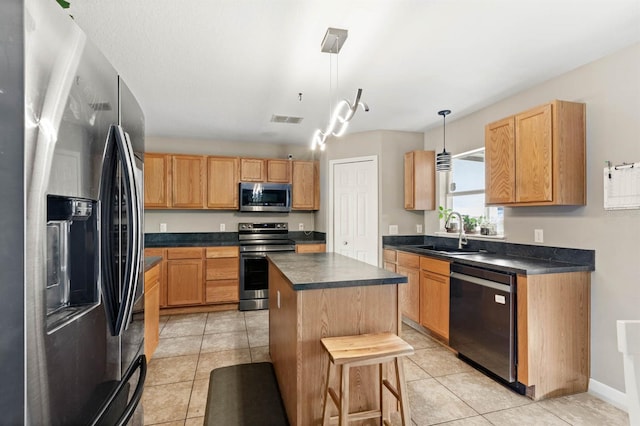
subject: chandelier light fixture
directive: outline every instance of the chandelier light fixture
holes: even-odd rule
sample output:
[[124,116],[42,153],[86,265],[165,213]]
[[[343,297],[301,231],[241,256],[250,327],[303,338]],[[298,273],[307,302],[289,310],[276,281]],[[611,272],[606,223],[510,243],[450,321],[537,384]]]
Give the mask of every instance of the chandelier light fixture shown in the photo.
[[[360,106],[365,111],[369,111],[368,105],[361,100],[362,93],[362,89],[359,87],[353,102],[343,99],[338,102],[332,113],[330,101],[329,114],[329,121],[325,130],[317,129],[314,133],[312,139],[312,149],[314,150],[319,147],[323,151],[326,146],[326,139],[330,136],[341,137],[346,131],[349,123]],[[348,31],[343,29],[328,28],[321,45],[321,52],[332,54],[336,54],[336,92],[338,87],[338,65],[337,56],[348,35]],[[331,78],[332,68],[330,60],[330,85],[329,90],[331,98],[332,89]]]
[[436,154],[436,170],[440,172],[445,172],[451,170],[451,154],[446,151],[446,116],[452,112],[449,110],[442,110],[437,112],[439,116],[440,114],[443,118],[443,152]]

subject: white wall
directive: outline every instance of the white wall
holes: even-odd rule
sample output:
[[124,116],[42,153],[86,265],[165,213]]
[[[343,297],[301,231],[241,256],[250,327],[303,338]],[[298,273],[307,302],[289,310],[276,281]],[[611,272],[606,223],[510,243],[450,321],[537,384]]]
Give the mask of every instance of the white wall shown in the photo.
[[[447,121],[447,149],[455,154],[483,146],[485,124],[556,99],[586,103],[587,149],[587,205],[580,207],[527,207],[505,208],[505,231],[509,242],[533,244],[534,229],[544,229],[544,245],[596,250],[596,271],[592,273],[591,312],[591,378],[603,384],[624,392],[622,356],[617,350],[616,333],[616,319],[640,319],[640,210],[618,211],[604,211],[603,206],[603,183],[602,172],[605,162],[609,160],[616,164],[640,161],[640,43],[600,60],[594,62],[487,107],[473,114],[459,118],[453,113]],[[442,128],[436,128],[425,133],[425,149],[442,150]],[[429,233],[438,229],[438,214],[427,212],[425,216],[426,229]]]
[[[315,229],[314,213],[310,212],[274,213],[241,213],[237,211],[186,210],[145,210],[145,233],[152,233],[159,232],[160,223],[167,223],[167,232],[220,232],[220,224],[225,224],[226,232],[236,232],[238,222],[288,222],[290,230],[298,230],[298,226],[301,222],[306,230],[310,231]],[[147,136],[145,148],[146,152],[233,156],[264,158],[287,158],[290,153],[295,159],[304,160],[313,160],[313,154],[307,146],[293,145],[285,145],[243,142],[170,138]]]

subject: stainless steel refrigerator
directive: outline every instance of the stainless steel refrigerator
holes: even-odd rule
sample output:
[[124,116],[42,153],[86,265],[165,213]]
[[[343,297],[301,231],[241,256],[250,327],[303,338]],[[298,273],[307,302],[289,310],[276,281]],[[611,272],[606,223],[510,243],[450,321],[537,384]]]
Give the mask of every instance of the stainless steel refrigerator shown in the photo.
[[38,425],[123,424],[140,417],[139,405],[146,372],[146,360],[143,353],[143,231],[142,216],[143,184],[144,118],[140,106],[110,63],[54,0],[1,0],[0,5],[0,409],[1,423]]

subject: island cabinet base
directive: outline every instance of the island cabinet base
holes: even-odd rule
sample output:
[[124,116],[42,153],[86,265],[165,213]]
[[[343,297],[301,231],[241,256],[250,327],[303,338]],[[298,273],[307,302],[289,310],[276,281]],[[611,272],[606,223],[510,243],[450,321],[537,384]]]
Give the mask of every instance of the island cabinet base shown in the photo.
[[[320,338],[327,337],[383,332],[399,333],[398,284],[391,284],[305,290],[295,291],[289,281],[271,262],[269,268],[269,338],[270,354],[289,421],[292,426],[315,426],[321,424],[323,396],[327,378],[328,359],[321,346]],[[378,408],[379,404],[378,371],[376,366],[353,367],[350,376],[351,389],[350,400],[350,412]],[[361,424],[353,421],[350,425]]]

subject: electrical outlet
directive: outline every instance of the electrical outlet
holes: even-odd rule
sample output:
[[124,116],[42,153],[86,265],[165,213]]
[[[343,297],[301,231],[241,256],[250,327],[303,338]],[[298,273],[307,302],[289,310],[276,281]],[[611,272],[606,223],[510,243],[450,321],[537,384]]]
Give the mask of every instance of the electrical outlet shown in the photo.
[[544,242],[543,231],[542,229],[535,229],[534,232],[534,242],[542,243]]
[[417,224],[416,227],[416,231],[418,234],[422,234],[423,232],[423,225],[421,224]]
[[226,228],[226,225],[223,223],[221,223],[219,228],[220,230],[220,232],[225,232]]
[[397,235],[398,233],[398,225],[389,225],[389,234],[392,235]]
[[160,223],[160,232],[163,233],[167,232],[167,224],[165,223]]
[[298,228],[299,231],[303,231],[304,229],[304,225],[303,223],[299,223]]

